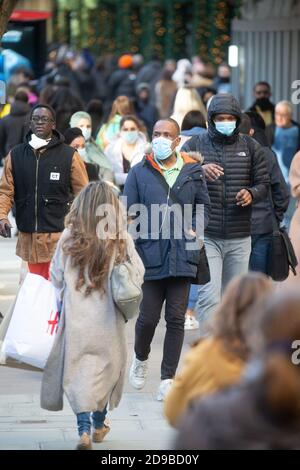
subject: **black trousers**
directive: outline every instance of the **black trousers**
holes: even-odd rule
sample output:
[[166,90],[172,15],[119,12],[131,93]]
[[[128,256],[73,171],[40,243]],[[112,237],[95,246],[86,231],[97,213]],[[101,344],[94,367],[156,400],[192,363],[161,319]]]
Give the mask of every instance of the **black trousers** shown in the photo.
[[161,367],[161,380],[173,378],[177,368],[181,353],[184,336],[184,329],[185,315],[187,307],[190,287],[190,279],[182,277],[171,277],[166,279],[151,281],[145,281],[143,285],[143,298],[135,328],[135,352],[137,359],[143,361],[148,359],[155,330],[159,322],[164,301],[166,301],[165,309],[166,331],[163,349],[163,357]]

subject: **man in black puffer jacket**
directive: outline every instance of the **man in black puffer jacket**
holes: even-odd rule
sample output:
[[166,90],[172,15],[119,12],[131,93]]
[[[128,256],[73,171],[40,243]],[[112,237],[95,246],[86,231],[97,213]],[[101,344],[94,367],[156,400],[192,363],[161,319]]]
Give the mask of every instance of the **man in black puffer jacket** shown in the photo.
[[199,288],[199,294],[196,309],[201,316],[202,321],[206,320],[212,313],[220,301],[221,295],[229,281],[235,276],[247,272],[251,248],[251,204],[267,197],[269,182],[265,153],[259,144],[248,136],[239,135],[239,126],[241,118],[241,111],[239,105],[234,96],[227,94],[218,94],[212,98],[208,111],[208,132],[192,138],[186,142],[182,149],[186,152],[195,151],[201,153],[204,160],[203,168],[211,201],[211,214],[209,223],[205,231],[205,242],[211,274],[211,282]]

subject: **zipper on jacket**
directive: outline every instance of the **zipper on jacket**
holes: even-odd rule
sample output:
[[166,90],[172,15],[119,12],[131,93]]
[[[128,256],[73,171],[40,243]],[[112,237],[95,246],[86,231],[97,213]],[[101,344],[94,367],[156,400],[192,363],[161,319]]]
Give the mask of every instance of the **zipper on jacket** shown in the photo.
[[38,223],[37,216],[37,207],[38,203],[37,198],[38,182],[38,178],[39,162],[40,154],[37,149],[36,158],[37,162],[36,167],[36,172],[35,193],[35,232],[37,232]]
[[222,143],[222,165],[224,173],[224,178],[222,182],[222,195],[223,201],[222,220],[222,230],[224,237],[225,235],[225,220],[226,202],[226,171],[225,167],[224,148],[224,143]]

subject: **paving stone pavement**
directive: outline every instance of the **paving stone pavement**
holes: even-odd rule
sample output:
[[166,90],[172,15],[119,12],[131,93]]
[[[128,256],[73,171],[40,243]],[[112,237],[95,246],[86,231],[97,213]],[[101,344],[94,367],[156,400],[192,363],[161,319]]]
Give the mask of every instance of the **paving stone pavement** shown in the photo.
[[[39,392],[42,373],[37,369],[21,365],[9,359],[7,366],[0,366],[0,450],[73,450],[77,442],[76,420],[66,398],[63,411],[59,412],[51,412],[41,409],[39,403]],[[152,345],[149,368],[149,376],[145,388],[138,392],[131,387],[126,380],[124,394],[118,408],[109,413],[111,430],[102,444],[94,444],[93,448],[99,450],[154,450],[171,448],[175,432],[167,423],[163,415],[162,404],[156,400],[156,393],[159,382],[159,376],[164,334],[164,320],[161,320]],[[0,311],[4,313],[14,297],[18,282],[21,262],[14,254],[16,239],[7,240],[1,239],[0,244]],[[134,331],[134,322],[130,322],[127,329],[128,341],[128,369],[132,358]],[[197,337],[197,331],[186,331],[183,353]]]

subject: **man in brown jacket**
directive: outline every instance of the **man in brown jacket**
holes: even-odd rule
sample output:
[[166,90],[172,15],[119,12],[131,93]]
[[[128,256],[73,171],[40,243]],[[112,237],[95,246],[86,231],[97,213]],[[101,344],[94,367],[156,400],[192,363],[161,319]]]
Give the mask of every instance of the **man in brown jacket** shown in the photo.
[[0,235],[4,237],[10,237],[10,224],[8,220],[8,214],[15,202],[16,210],[16,222],[19,232],[16,254],[28,263],[29,271],[43,276],[47,279],[49,275],[49,265],[57,242],[64,227],[64,219],[73,197],[88,183],[88,179],[84,164],[79,155],[75,150],[64,143],[64,138],[55,128],[55,111],[47,105],[37,105],[32,111],[30,117],[30,131],[26,137],[26,143],[18,145],[11,150],[6,159],[3,174],[0,183]]

